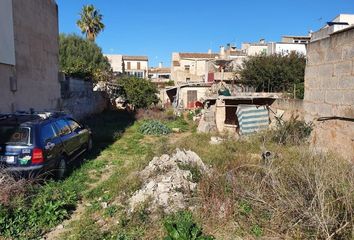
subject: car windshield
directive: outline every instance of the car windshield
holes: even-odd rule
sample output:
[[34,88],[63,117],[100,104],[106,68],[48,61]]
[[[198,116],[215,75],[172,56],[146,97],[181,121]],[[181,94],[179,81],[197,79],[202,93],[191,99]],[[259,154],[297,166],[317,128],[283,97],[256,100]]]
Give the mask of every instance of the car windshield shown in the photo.
[[16,126],[0,126],[0,144],[28,144],[29,140],[29,135],[30,133],[29,128],[20,127]]

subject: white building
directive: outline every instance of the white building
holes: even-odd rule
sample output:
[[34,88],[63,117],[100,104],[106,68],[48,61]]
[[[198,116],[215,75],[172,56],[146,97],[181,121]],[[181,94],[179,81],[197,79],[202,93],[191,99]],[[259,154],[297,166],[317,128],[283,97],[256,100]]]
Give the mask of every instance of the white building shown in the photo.
[[107,54],[103,55],[106,56],[108,59],[111,65],[112,69],[115,74],[123,73],[123,55]]
[[141,78],[148,78],[148,68],[149,70],[148,63],[148,57],[146,56],[123,56],[123,73],[125,73],[129,75],[134,76]]
[[322,28],[318,31],[312,33],[311,41],[314,41],[329,37],[332,34],[336,32],[350,27],[354,25],[354,14],[340,14],[335,18],[331,21],[329,22]]
[[291,53],[291,52],[295,52],[304,55],[306,55],[306,44],[300,43],[285,43],[279,42],[281,43],[274,43],[274,42],[268,44],[268,49],[267,53],[268,55],[277,54],[287,55]]
[[168,82],[171,80],[171,68],[165,67],[162,66],[162,62],[161,64],[160,62],[159,67],[149,69],[148,78],[153,82],[159,83]]
[[147,78],[148,76],[148,57],[146,56],[133,56],[117,55],[105,54],[105,55],[108,59],[115,74],[126,74],[134,76],[141,78]]
[[281,42],[284,43],[296,43],[307,44],[309,43],[311,39],[311,35],[305,36],[301,36],[287,35],[283,35],[282,38]]
[[241,50],[248,56],[253,56],[265,54],[266,55],[268,51],[268,46],[264,39],[262,39],[257,43],[242,43],[241,46]]

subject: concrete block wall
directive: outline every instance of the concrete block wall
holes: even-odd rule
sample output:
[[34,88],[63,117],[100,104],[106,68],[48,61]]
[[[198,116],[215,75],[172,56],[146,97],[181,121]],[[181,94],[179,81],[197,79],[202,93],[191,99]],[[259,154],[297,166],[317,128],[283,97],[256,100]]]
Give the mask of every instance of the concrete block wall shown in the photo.
[[333,34],[326,38],[310,43],[308,46],[307,64],[305,74],[305,96],[304,100],[305,120],[310,121],[314,121],[315,127],[312,136],[312,145],[319,150],[339,152],[341,156],[354,161],[354,122],[342,120],[331,120],[319,122],[317,119],[323,117],[337,117],[350,119],[354,119],[354,28],[350,28]]
[[306,120],[312,120],[318,117],[338,116],[343,117],[354,117],[354,28],[347,31],[331,35],[331,37],[310,43],[308,46],[308,57],[305,75],[305,102],[304,106],[306,111]]

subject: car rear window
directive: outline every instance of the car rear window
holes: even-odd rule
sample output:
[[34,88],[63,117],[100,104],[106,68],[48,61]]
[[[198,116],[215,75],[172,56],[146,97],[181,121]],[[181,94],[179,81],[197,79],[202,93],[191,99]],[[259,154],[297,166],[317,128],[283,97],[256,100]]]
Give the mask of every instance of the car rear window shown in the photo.
[[0,126],[0,144],[28,144],[29,142],[30,134],[30,130],[29,128],[14,126]]

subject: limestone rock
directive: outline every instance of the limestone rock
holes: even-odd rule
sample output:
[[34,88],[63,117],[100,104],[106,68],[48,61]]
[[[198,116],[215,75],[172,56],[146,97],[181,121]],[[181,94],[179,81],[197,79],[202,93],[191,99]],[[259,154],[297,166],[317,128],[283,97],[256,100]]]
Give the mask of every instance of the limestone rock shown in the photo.
[[148,202],[149,204],[149,210],[152,211],[159,209],[163,209],[167,214],[185,208],[192,192],[196,190],[197,186],[197,183],[192,182],[192,173],[185,168],[181,169],[180,166],[196,166],[203,174],[207,174],[209,172],[209,168],[205,165],[197,154],[191,151],[182,151],[177,149],[175,153],[170,156],[168,155],[163,155],[160,157],[155,157],[144,170],[139,173],[139,176],[144,183],[141,189],[134,193],[134,194],[129,201],[129,211],[132,212],[141,204]]

